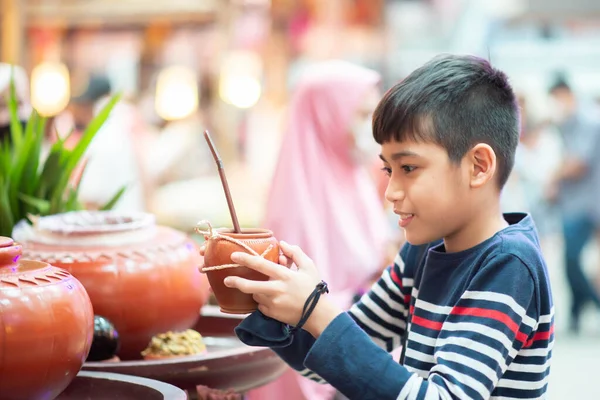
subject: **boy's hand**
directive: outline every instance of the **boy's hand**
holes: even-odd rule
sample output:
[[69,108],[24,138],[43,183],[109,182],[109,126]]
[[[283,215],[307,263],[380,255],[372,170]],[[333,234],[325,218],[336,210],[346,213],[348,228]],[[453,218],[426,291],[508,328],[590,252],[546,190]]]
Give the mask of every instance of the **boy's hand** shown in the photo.
[[[253,298],[258,302],[260,311],[267,316],[287,324],[295,325],[299,322],[305,302],[320,281],[319,274],[312,260],[298,247],[281,242],[280,247],[284,256],[280,260],[280,264],[273,263],[261,257],[240,252],[232,253],[232,261],[262,273],[270,277],[270,281],[254,281],[232,276],[226,278],[224,282],[226,286],[238,289],[245,293],[253,294]],[[337,309],[322,296],[306,324],[305,329],[317,337],[324,329],[341,311]],[[290,264],[294,262],[298,270],[292,270],[281,264]]]

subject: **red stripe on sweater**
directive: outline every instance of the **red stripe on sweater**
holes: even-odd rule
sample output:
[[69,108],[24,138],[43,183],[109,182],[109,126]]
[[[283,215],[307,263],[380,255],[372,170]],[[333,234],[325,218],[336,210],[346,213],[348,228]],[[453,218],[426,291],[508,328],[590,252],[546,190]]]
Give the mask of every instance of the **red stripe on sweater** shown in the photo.
[[460,315],[473,316],[492,319],[501,322],[505,325],[516,335],[516,339],[524,344],[528,336],[524,333],[519,331],[519,325],[508,315],[500,311],[473,307],[454,307],[450,314],[455,315]]
[[398,285],[398,287],[403,288],[401,276],[400,278],[396,272],[394,267],[392,267],[390,271],[390,274],[392,281]]
[[429,320],[415,315],[413,315],[411,321],[411,323],[430,329],[440,331],[442,328],[443,323]]
[[550,338],[554,333],[554,325],[551,325],[550,330],[545,332],[536,332],[532,338],[525,344],[525,348],[533,346],[533,342],[538,341],[545,340],[549,340]]

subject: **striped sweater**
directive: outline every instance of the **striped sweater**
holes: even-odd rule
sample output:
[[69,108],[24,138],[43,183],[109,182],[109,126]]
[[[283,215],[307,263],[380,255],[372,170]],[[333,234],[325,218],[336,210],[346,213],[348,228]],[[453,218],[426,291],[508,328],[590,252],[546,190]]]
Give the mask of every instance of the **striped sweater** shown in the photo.
[[[457,253],[446,253],[442,242],[421,246],[405,245],[392,266],[387,269],[377,283],[349,311],[338,316],[316,340],[305,331],[298,332],[290,346],[273,349],[291,366],[313,380],[330,383],[349,398],[362,400],[409,399],[520,399],[545,398],[554,337],[552,296],[546,267],[541,252],[535,227],[531,217],[524,214],[506,214],[510,226],[473,248]],[[407,341],[403,366],[387,353],[400,346],[404,336]]]

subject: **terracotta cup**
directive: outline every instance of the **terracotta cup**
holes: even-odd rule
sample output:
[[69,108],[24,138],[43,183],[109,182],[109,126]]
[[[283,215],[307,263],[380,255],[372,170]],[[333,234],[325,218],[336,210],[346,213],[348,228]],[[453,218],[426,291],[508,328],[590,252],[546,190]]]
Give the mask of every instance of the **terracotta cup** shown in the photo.
[[278,262],[280,252],[278,242],[270,230],[262,229],[242,229],[242,233],[234,233],[232,229],[219,229],[213,231],[211,227],[208,232],[198,231],[204,234],[206,241],[205,245],[204,264],[202,270],[207,276],[218,304],[222,312],[230,314],[244,314],[254,312],[258,307],[251,294],[246,294],[236,289],[226,287],[223,282],[227,276],[238,276],[246,279],[258,281],[267,281],[269,277],[246,267],[234,264],[231,259],[231,254],[235,252],[244,252],[262,257],[273,262]]

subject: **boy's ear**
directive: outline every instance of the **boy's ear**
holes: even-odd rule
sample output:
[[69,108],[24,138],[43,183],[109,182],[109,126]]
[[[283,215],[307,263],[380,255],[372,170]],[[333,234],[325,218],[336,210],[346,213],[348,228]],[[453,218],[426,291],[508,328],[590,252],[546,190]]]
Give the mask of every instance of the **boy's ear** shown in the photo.
[[497,159],[494,150],[488,144],[480,143],[472,147],[472,149],[466,154],[470,165],[470,186],[473,188],[478,188],[493,180],[497,167]]

